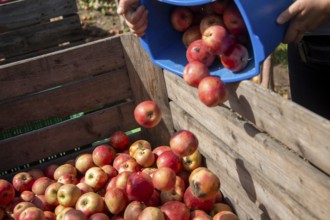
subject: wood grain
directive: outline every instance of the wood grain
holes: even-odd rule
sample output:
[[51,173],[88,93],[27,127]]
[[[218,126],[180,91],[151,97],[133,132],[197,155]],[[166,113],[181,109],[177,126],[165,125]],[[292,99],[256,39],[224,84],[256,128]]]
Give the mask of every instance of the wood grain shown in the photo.
[[[171,109],[175,128],[179,130],[183,129],[187,129],[195,134],[199,141],[199,150],[206,159],[206,163],[209,169],[216,173],[220,179],[221,183],[221,190],[228,198],[239,214],[240,219],[296,219],[317,219],[317,217],[304,207],[288,194],[284,188],[270,180],[253,166],[252,164],[239,154],[234,151],[220,139],[215,136],[211,131],[198,122],[185,111],[175,102],[171,102]],[[304,189],[301,190],[303,194]]]
[[279,185],[285,189],[287,193],[304,207],[310,210],[322,219],[326,219],[329,215],[329,210],[326,202],[330,196],[330,178],[326,175],[302,159],[296,154],[290,151],[284,146],[266,134],[258,130],[250,124],[243,120],[235,114],[222,106],[211,108],[207,107],[198,100],[196,89],[189,86],[181,78],[170,73],[165,73],[165,77],[169,98],[180,105],[184,109],[195,119],[209,129],[209,131],[219,138],[234,151],[247,161],[248,161],[263,175],[275,184]]
[[111,71],[111,70],[125,67],[124,57],[119,37],[114,37],[101,40],[52,53],[29,59],[26,60],[0,66],[0,100],[9,99],[16,96],[20,96],[37,92],[81,79]]
[[133,91],[134,98],[136,105],[142,101],[153,99],[161,109],[162,115],[162,121],[156,127],[142,130],[143,134],[152,142],[154,146],[161,145],[168,145],[170,136],[173,131],[173,124],[169,107],[168,99],[164,77],[162,69],[153,64],[147,54],[143,49],[137,37],[136,37],[131,34],[121,36],[122,43],[126,60],[126,65],[128,70]]
[[76,0],[20,0],[9,3],[0,5],[0,33],[5,31],[9,31],[17,29],[22,27],[29,26],[35,24],[48,22],[52,18],[60,16],[64,16],[74,14],[78,12]]
[[118,103],[132,98],[132,92],[130,87],[128,75],[126,69],[119,69],[108,73],[93,77],[73,83],[28,96],[13,100],[13,101],[0,104],[0,131],[24,125],[38,120],[42,120],[53,117],[67,117],[77,113],[100,109],[111,104]]
[[88,145],[96,141],[108,138],[110,134],[117,130],[128,131],[138,127],[133,116],[134,106],[133,102],[131,101],[126,103],[118,105],[94,112],[75,119],[41,129],[12,138],[0,141],[0,172],[23,164],[28,163],[62,152],[72,149],[76,147]]

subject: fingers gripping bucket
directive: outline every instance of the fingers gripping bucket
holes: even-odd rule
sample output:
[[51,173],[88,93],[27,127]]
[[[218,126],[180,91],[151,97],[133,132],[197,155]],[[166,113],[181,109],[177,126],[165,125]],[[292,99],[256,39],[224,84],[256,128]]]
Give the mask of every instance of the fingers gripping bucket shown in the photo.
[[[218,75],[225,82],[234,82],[252,78],[260,72],[260,65],[274,50],[280,43],[284,36],[286,25],[277,25],[276,20],[277,16],[289,6],[292,1],[288,0],[233,0],[240,11],[248,30],[251,46],[249,49],[249,61],[247,67],[240,72],[234,73],[228,69],[222,67],[220,63],[210,66],[211,75]],[[176,31],[172,26],[170,20],[170,15],[173,8],[177,6],[192,6],[206,4],[215,0],[141,0],[141,3],[149,10],[148,19],[148,27],[144,36],[140,38],[141,45],[147,52],[154,63],[159,66],[182,77],[183,68],[188,62],[186,58],[186,48],[182,42],[182,33]]]

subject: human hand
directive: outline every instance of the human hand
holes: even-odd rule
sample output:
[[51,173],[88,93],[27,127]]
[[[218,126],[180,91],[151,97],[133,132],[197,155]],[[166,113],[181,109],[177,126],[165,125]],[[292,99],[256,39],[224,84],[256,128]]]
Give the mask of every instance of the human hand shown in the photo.
[[138,37],[143,36],[147,27],[148,21],[147,17],[148,13],[147,9],[142,5],[139,5],[139,0],[120,0],[118,5],[117,12],[117,13],[125,18],[125,22],[132,32]]
[[278,24],[283,24],[290,21],[290,23],[286,32],[283,42],[286,43],[298,42],[301,41],[305,33],[314,30],[327,21],[330,20],[330,0],[296,0],[284,11],[278,16],[277,21]]

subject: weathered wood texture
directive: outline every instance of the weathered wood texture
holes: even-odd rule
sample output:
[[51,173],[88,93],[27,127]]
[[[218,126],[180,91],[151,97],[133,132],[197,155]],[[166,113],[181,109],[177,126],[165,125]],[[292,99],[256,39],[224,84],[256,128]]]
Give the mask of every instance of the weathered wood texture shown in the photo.
[[[234,199],[240,209],[246,210],[245,216],[253,215],[250,212],[260,206],[274,219],[312,219],[327,219],[330,215],[327,202],[330,197],[330,177],[300,157],[286,146],[266,133],[255,128],[250,122],[246,121],[234,112],[223,106],[219,106],[212,108],[207,107],[200,102],[197,95],[197,90],[189,86],[179,77],[174,74],[164,71],[169,98],[176,103],[171,105],[176,129],[196,129],[198,134],[204,130],[205,134],[200,140],[202,145],[201,150],[207,159],[211,159],[209,163],[220,176],[224,175],[223,180],[234,178],[233,182],[241,182],[238,186],[227,184],[228,190],[224,187],[224,191],[230,191],[230,198]],[[252,202],[248,207],[240,202],[241,189],[239,187],[244,189]],[[238,87],[246,83],[252,88],[258,85],[241,82]],[[207,139],[208,135],[217,137],[216,141]],[[238,170],[249,171],[240,177]],[[275,95],[264,92],[265,97]],[[292,105],[292,110],[301,107]],[[180,106],[181,112],[173,107]],[[200,125],[196,125],[192,122],[197,121]],[[244,93],[244,87],[240,90]],[[200,127],[205,125],[205,129]],[[217,168],[223,166],[225,168]]]
[[[158,126],[150,129],[143,129],[142,131],[150,140],[155,145],[168,145],[170,136],[173,131],[173,124],[169,107],[168,99],[164,77],[162,69],[153,64],[147,54],[142,48],[137,38],[130,34],[128,34],[121,37],[125,55],[127,68],[129,73],[133,91],[134,98],[137,104],[143,101],[153,99],[160,108],[162,113],[162,120]],[[141,84],[144,86],[135,86]]]
[[53,1],[47,0],[20,0],[1,4],[0,7],[0,64],[9,63],[15,61],[19,57],[23,58],[30,57],[36,54],[43,54],[47,52],[52,48],[62,49],[61,45],[66,43],[66,47],[71,44],[73,46],[78,42],[82,43],[84,38],[81,25],[76,2],[75,0],[57,0]]

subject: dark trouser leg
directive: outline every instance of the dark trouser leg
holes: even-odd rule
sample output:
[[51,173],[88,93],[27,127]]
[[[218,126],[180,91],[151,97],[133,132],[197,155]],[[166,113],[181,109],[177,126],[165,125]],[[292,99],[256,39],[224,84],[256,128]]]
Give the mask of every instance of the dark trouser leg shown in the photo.
[[330,120],[330,107],[329,109],[330,101],[330,65],[319,65],[307,64],[303,62],[300,58],[298,48],[296,44],[289,44],[288,47],[288,53],[289,73],[291,96],[293,101],[318,114]]

